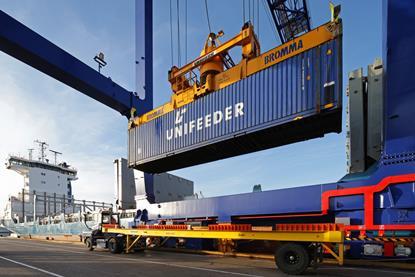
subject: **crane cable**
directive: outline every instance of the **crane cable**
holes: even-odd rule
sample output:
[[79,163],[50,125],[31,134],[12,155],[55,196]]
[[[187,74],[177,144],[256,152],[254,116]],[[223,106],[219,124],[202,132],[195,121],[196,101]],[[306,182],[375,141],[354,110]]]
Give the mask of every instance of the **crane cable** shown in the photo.
[[207,19],[208,26],[209,30],[209,34],[212,33],[211,28],[210,20],[209,18],[208,7],[207,0],[205,0],[205,7]]
[[257,6],[257,33],[256,31],[257,35],[258,40],[259,40],[260,30],[260,19],[259,4],[259,0],[256,0]]
[[245,12],[246,14],[245,9],[245,1],[247,0],[243,0],[242,4],[243,2],[242,6],[243,6],[242,10],[243,8],[243,23],[244,25],[246,21]]
[[255,19],[256,21],[255,12],[255,0],[251,0],[252,2],[252,19],[253,23],[251,24],[255,25]]
[[248,16],[250,22],[251,20],[251,0],[248,0]]
[[177,35],[178,53],[178,65],[180,68],[181,64],[181,53],[180,36],[180,15],[179,0],[176,0],[177,18]]
[[185,62],[187,62],[187,46],[188,42],[187,35],[187,7],[188,3],[187,5],[187,0],[185,0]]
[[255,4],[254,0],[250,0],[252,1],[252,25],[255,26]]
[[174,58],[173,54],[174,50],[173,41],[173,32],[172,15],[172,0],[170,0],[170,39],[171,61],[171,65],[173,68],[174,62]]

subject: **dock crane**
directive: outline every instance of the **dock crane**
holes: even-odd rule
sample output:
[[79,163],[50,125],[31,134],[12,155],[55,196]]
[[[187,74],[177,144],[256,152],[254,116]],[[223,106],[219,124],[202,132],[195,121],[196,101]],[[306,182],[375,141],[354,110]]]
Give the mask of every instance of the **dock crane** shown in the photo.
[[[362,174],[350,176],[334,183],[246,194],[158,204],[140,202],[154,220],[202,219],[203,223],[209,223],[208,229],[188,230],[186,225],[159,228],[146,226],[134,229],[103,228],[104,233],[113,234],[122,238],[119,243],[125,243],[127,253],[142,236],[162,236],[236,239],[257,238],[284,242],[276,253],[278,257],[290,257],[289,253],[294,253],[301,258],[292,266],[284,265],[286,272],[301,273],[309,266],[310,257],[307,249],[315,244],[338,243],[341,247],[336,257],[342,261],[344,237],[353,238],[383,238],[404,236],[409,238],[414,236],[415,208],[414,188],[415,178],[415,128],[410,124],[415,116],[413,107],[415,87],[412,78],[412,67],[415,62],[412,46],[415,42],[415,33],[412,27],[415,23],[414,1],[385,1],[384,60],[385,79],[383,96],[385,103],[383,137],[381,156],[371,168]],[[151,42],[145,39],[140,41],[138,67],[145,70],[140,70],[140,82],[151,86],[140,86],[145,89],[145,97],[138,97],[92,69],[1,11],[0,16],[0,49],[16,58],[90,96],[130,118],[130,109],[135,108],[134,120],[152,110],[151,84],[146,74],[151,66]],[[139,0],[137,6],[142,16],[137,17],[141,22],[141,35],[147,39],[151,36],[151,12],[151,1]],[[305,23],[308,19],[304,12],[298,21],[303,29],[293,29],[289,17],[277,22],[285,39],[292,39],[306,29]],[[188,88],[181,76],[175,76],[181,69],[172,69],[170,78],[175,93]],[[220,71],[214,66],[208,67],[198,85],[209,84],[209,76]],[[266,222],[273,230],[259,233],[252,230],[258,222]],[[206,58],[211,52],[208,45],[203,56],[203,61],[218,61],[216,54]],[[284,1],[274,1],[273,8],[279,9]],[[341,226],[335,224],[340,218],[346,223]],[[250,52],[255,57],[255,42]],[[207,97],[214,94],[207,89]],[[331,56],[331,49],[327,49],[326,54]],[[316,225],[307,224],[317,221]]]
[[279,36],[282,43],[284,43],[293,39],[299,35],[311,31],[311,22],[310,17],[308,11],[307,0],[267,0],[267,3],[272,16],[272,18]]

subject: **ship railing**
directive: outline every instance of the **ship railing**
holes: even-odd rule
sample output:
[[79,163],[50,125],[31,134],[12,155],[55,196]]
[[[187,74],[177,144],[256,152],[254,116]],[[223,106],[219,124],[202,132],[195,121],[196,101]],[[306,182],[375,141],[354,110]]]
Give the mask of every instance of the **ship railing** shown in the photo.
[[[58,194],[54,193],[52,194],[44,192],[29,192],[23,189],[19,194],[17,198],[11,198],[11,210],[10,212],[15,223],[20,222],[38,221],[40,224],[53,221],[55,223],[64,220],[70,222],[76,220],[76,216],[72,216],[69,214],[78,214],[80,213],[85,214],[100,210],[101,209],[112,209],[114,204],[110,203],[88,200],[81,200],[77,199],[72,195]],[[59,217],[62,213],[63,218]]]

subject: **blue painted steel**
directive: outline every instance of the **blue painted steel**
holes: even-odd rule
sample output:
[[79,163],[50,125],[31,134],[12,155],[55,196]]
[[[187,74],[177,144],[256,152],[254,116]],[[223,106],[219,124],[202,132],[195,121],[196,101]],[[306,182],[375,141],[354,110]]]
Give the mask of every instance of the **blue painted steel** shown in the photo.
[[138,116],[143,114],[153,109],[153,30],[152,21],[153,23],[152,14],[152,0],[135,0],[135,34],[136,56],[136,83],[135,85],[136,91],[140,99],[144,99],[138,108],[136,106]]
[[311,25],[307,7],[307,0],[296,0],[292,1],[282,0],[267,0],[268,6],[270,10],[274,23],[279,35],[281,42],[284,43],[293,39],[300,34],[307,32],[311,30]]
[[[155,204],[151,204],[145,200],[139,201],[137,208],[142,209],[146,208],[149,212],[150,219],[184,219],[214,217],[223,222],[229,222],[236,216],[250,216],[273,215],[305,213],[321,213],[321,196],[323,191],[338,189],[373,185],[378,183],[387,176],[415,173],[415,162],[410,162],[391,165],[385,165],[379,164],[377,170],[368,178],[343,182],[282,189],[267,191],[207,198]],[[392,186],[384,191],[375,195],[375,214],[374,218],[375,224],[415,224],[415,183],[406,183]],[[329,220],[334,221],[334,217],[349,217],[353,225],[359,225],[363,223],[363,200],[361,195],[341,197],[332,198],[330,205]],[[268,222],[276,222],[273,218]],[[217,184],[225,187],[227,184]],[[300,222],[305,220],[301,217]],[[296,217],[290,220],[295,221]]]
[[[135,88],[140,100],[139,106],[133,106],[136,108],[136,112],[135,116],[139,116],[153,109],[153,23],[153,10],[152,12],[153,5],[152,0],[135,0],[135,45],[136,71]],[[154,180],[152,175],[144,172],[145,183],[149,202],[154,203],[154,192],[149,190],[153,187],[153,182]]]
[[363,257],[364,250],[363,248],[364,242],[362,241],[351,241],[347,244],[350,245],[349,254],[354,258],[359,258],[359,259]]
[[385,99],[386,108],[385,121],[385,139],[384,156],[393,156],[411,153],[415,153],[415,129],[413,125],[413,121],[415,117],[415,86],[413,70],[415,63],[414,44],[415,46],[415,33],[414,29],[415,19],[415,1],[409,0],[402,0],[400,1],[384,1],[384,17],[386,20],[384,26],[384,60],[387,64],[384,66],[385,74],[385,82],[384,86],[386,90]]
[[102,103],[128,117],[133,106],[139,111],[141,106],[145,106],[141,100],[133,93],[123,88],[108,78],[100,74],[95,70],[85,64],[54,44],[11,17],[2,11],[0,11],[0,50],[52,77],[81,92]]
[[[250,215],[259,215],[289,213],[317,212],[322,208],[319,201],[322,189],[321,185],[301,187],[302,196],[298,194],[299,190],[298,188],[293,189],[291,188],[262,192],[240,194],[199,199],[155,204],[150,204],[145,200],[140,202],[137,208],[141,209],[145,208],[148,210],[151,219],[156,219],[160,216],[167,219],[176,218],[181,218],[218,217],[220,221],[230,221],[231,216]],[[287,205],[287,198],[291,204]],[[307,194],[307,199],[302,199]]]
[[[211,93],[183,107],[130,130],[129,164],[141,170],[151,172],[161,172],[196,164],[265,149],[298,141],[322,136],[330,132],[341,132],[341,71],[341,39],[338,38],[259,72],[216,92]],[[260,131],[293,124],[293,120],[299,118],[297,127],[290,133],[285,129],[274,130],[270,134],[259,135]],[[323,84],[334,83],[332,100],[327,100],[327,93]],[[328,110],[323,107],[330,102],[335,106]],[[325,122],[323,118],[330,118],[330,122]],[[193,151],[205,151],[197,154]]]

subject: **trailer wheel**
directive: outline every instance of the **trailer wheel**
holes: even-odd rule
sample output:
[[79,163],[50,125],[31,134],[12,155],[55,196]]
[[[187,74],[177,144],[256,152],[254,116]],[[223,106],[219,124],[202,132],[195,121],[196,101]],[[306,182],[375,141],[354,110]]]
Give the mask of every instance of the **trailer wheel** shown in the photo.
[[89,237],[85,239],[85,244],[88,249],[88,250],[92,251],[94,249],[93,246],[91,238],[90,239]]
[[122,239],[118,239],[118,238],[113,237],[108,240],[108,247],[111,253],[114,254],[120,254],[123,250],[123,243]]
[[303,245],[295,243],[286,243],[277,248],[275,255],[275,261],[278,268],[283,272],[287,274],[296,275],[303,274],[309,265],[310,261],[309,255],[306,248]]

